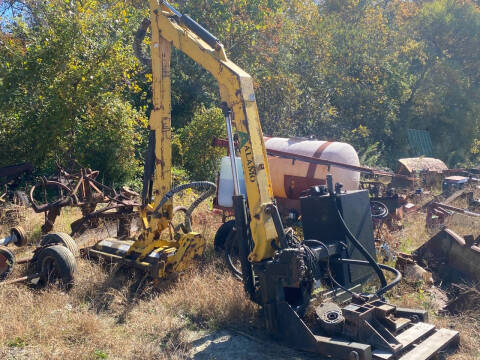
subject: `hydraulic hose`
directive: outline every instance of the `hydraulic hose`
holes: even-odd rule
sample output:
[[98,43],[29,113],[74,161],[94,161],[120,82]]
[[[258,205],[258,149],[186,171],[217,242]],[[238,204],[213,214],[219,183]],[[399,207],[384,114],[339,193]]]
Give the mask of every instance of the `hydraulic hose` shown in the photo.
[[151,59],[144,55],[142,48],[142,43],[146,35],[147,30],[151,23],[149,18],[144,18],[141,23],[134,37],[133,48],[135,54],[139,61],[147,68],[151,68]]
[[[386,218],[389,214],[389,212],[387,206],[383,203],[379,201],[375,201],[373,200],[369,202],[372,209],[372,217],[374,218],[381,219]],[[379,211],[374,213],[373,209]]]
[[[187,211],[187,214],[192,212],[199,203],[204,200],[216,190],[216,184],[206,181],[199,181],[180,185],[172,189],[166,194],[163,197],[155,209],[153,213],[158,213],[158,212],[168,200],[169,200],[176,194],[187,189],[196,189],[198,190],[207,189],[208,196],[203,197],[204,193],[193,203]],[[199,201],[197,200],[202,199]]]
[[[377,291],[376,294],[379,297],[391,289],[395,286],[401,281],[402,277],[402,275],[399,270],[396,269],[387,265],[381,264],[377,264],[380,268],[390,272],[396,275],[395,279],[390,283],[384,286]],[[370,266],[370,263],[367,261],[352,259],[339,259],[336,261],[348,264],[364,266]]]
[[[178,11],[166,1],[160,2],[167,7],[174,15],[179,23],[185,26],[203,40],[215,50],[219,50],[222,46],[220,40],[218,39],[207,30],[194,20],[188,14],[182,14]],[[140,62],[147,68],[151,68],[152,65],[151,58],[145,55],[142,48],[142,44],[147,32],[147,31],[151,24],[150,18],[144,18],[136,31],[132,47],[133,47],[134,53]]]
[[338,216],[341,221],[342,226],[346,232],[347,236],[352,243],[373,268],[377,274],[379,278],[382,288],[387,287],[387,282],[385,276],[382,271],[379,265],[376,261],[371,255],[352,233],[346,224],[342,215],[337,205],[336,200],[333,196],[332,200],[337,211]]
[[195,209],[201,203],[216,192],[216,188],[215,184],[211,183],[212,186],[209,187],[207,191],[203,192],[190,206],[187,210],[185,214],[185,228],[187,232],[191,232],[192,231],[191,220],[191,215]]
[[311,264],[312,260],[309,260],[309,258],[315,257],[314,252],[310,248],[308,244],[317,245],[321,246],[326,252],[326,263],[327,275],[334,285],[341,289],[350,294],[354,297],[364,301],[368,299],[363,296],[342,285],[337,281],[335,279],[331,272],[330,265],[330,260],[328,248],[323,242],[317,240],[313,240],[309,239],[310,240],[303,240],[302,244],[307,254],[307,260],[310,264],[308,265],[313,268],[315,272],[317,267],[318,259],[315,259],[315,264]]

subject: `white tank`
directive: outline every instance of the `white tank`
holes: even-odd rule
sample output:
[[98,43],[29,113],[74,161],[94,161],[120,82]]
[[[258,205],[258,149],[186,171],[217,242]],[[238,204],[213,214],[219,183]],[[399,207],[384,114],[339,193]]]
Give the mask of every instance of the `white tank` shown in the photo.
[[[217,193],[217,201],[219,206],[226,207],[228,208],[233,207],[233,200],[234,190],[232,169],[230,157],[226,156],[221,159],[220,168],[220,172],[218,180]],[[236,156],[236,164],[240,189],[241,194],[246,195],[246,187],[243,174],[241,158]]]
[[[298,199],[301,192],[314,185],[321,185],[326,183],[326,176],[328,172],[328,166],[318,165],[306,163],[301,161],[269,156],[268,159],[274,196],[279,198]],[[353,147],[346,143],[294,138],[283,138],[274,137],[265,139],[266,150],[275,150],[285,152],[294,155],[301,155],[339,162],[351,165],[359,166],[360,165],[357,153]],[[332,174],[334,183],[342,183],[345,190],[356,190],[359,188],[360,176],[359,172],[333,166],[331,166],[330,173]]]
[[[268,160],[274,197],[284,199],[298,199],[301,192],[312,186],[325,184],[329,166],[311,164],[296,160],[268,156]],[[345,143],[293,138],[271,138],[265,137],[265,143],[267,150],[275,150],[285,152],[294,155],[301,155],[339,162],[351,165],[359,166],[359,158],[354,148],[350,145]],[[230,161],[229,157],[223,157],[221,161],[217,198],[218,204],[223,207],[232,207],[233,183]],[[360,180],[360,173],[342,168],[331,166],[330,173],[332,174],[334,183],[342,183],[345,190],[358,190]],[[238,170],[241,193],[246,195],[245,184],[241,164],[241,160],[238,156],[236,162]]]

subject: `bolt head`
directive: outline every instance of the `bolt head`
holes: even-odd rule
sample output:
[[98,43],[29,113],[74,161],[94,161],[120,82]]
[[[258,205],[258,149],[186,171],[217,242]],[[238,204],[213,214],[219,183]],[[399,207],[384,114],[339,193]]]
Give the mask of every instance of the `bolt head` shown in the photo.
[[360,357],[359,356],[358,352],[354,351],[351,351],[349,354],[348,359],[351,360],[359,360]]

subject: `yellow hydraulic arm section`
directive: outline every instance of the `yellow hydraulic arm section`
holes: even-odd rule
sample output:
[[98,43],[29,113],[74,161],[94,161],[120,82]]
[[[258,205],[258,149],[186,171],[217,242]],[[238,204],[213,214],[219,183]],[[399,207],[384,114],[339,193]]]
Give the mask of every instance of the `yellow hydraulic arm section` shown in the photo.
[[172,45],[184,53],[212,74],[218,82],[222,102],[230,111],[231,120],[239,141],[239,148],[245,180],[250,221],[250,229],[255,247],[248,257],[251,262],[258,262],[272,256],[274,252],[272,241],[277,241],[278,236],[271,215],[267,209],[273,202],[273,197],[263,136],[259,119],[252,77],[227,58],[222,44],[212,36],[206,37],[196,31],[197,27],[202,31],[207,32],[188,17],[179,13],[164,1],[150,0],[152,38],[151,47],[153,86],[153,102],[154,108],[151,114],[149,124],[155,135],[155,174],[153,182],[153,203],[146,206],[141,213],[146,231],[133,245],[130,251],[145,254],[154,249],[161,232],[168,227],[168,222],[172,216],[172,201],[165,202],[158,212],[154,211],[171,188],[171,94],[170,61]]

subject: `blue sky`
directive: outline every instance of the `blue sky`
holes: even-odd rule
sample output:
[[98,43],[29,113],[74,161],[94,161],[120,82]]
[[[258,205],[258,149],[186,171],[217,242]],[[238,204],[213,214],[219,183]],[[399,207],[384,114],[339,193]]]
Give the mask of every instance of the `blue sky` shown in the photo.
[[0,0],[0,15],[5,19],[9,20],[11,19],[13,15],[13,10],[14,12],[15,11],[17,16],[18,16],[20,11],[21,11],[21,4],[17,3],[16,5],[16,9],[14,10],[12,8],[9,4],[2,0]]
[[18,3],[16,9],[12,9],[10,5],[4,1],[0,0],[0,17],[1,15],[0,24],[0,29],[4,29],[7,23],[11,21],[13,16],[15,15],[16,16],[20,15],[21,7],[20,9]]
[[[12,16],[12,12],[10,7],[7,5],[9,4],[4,4],[3,1],[0,0],[0,14],[2,17],[2,19],[0,21],[3,23],[4,20],[10,20]],[[8,7],[7,9],[4,8]]]

